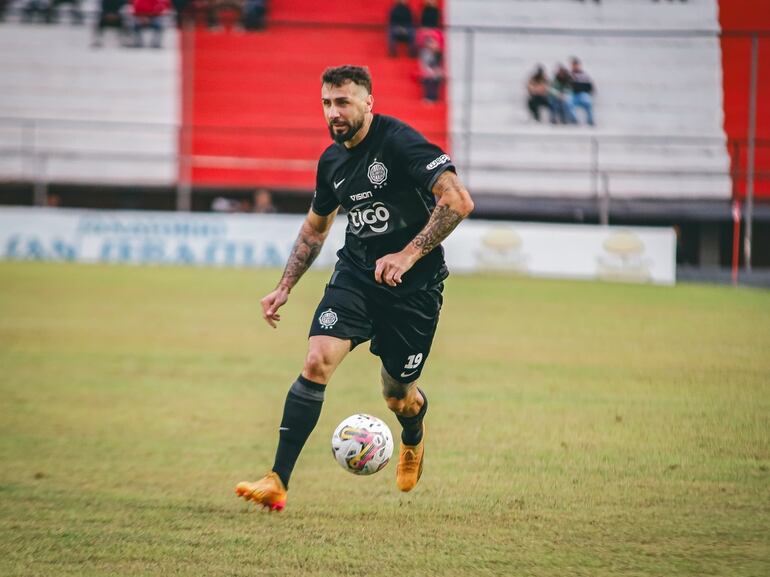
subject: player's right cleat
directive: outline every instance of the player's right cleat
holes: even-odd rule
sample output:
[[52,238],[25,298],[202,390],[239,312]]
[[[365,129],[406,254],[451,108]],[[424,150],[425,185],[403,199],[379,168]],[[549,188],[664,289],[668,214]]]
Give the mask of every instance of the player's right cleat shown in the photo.
[[411,446],[400,443],[399,461],[396,472],[396,480],[397,486],[401,491],[406,492],[410,491],[415,487],[421,476],[423,468],[424,444],[424,428],[423,431],[423,437],[419,444]]
[[280,478],[276,473],[271,471],[263,478],[255,482],[240,482],[236,487],[235,491],[238,496],[243,498],[247,501],[252,501],[259,505],[268,508],[272,511],[282,511],[286,505],[287,491]]

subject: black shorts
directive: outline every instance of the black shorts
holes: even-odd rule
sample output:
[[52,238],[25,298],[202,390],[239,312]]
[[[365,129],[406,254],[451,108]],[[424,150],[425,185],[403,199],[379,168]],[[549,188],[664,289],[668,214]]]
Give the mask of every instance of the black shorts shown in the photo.
[[351,340],[351,349],[371,339],[370,351],[379,357],[388,374],[399,382],[409,383],[419,378],[430,351],[443,301],[443,281],[425,289],[398,296],[380,287],[368,286],[352,273],[342,270],[334,273],[315,312],[310,329],[310,336],[324,335]]

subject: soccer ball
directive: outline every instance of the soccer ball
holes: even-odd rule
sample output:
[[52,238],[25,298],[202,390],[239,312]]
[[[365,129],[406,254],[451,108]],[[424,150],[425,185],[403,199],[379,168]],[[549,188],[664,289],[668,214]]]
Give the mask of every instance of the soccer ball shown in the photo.
[[386,466],[392,456],[394,445],[392,434],[388,426],[381,419],[365,414],[355,414],[343,420],[334,431],[332,438],[332,452],[335,459],[344,470],[357,475],[372,475]]

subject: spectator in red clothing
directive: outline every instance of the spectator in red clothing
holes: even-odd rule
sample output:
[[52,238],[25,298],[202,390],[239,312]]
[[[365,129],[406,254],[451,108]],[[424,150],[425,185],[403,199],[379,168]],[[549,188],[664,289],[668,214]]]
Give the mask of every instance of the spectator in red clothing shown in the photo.
[[150,28],[153,32],[153,38],[151,44],[152,48],[161,48],[162,44],[162,35],[163,27],[162,16],[168,9],[168,0],[132,0],[134,23],[133,27],[134,31],[135,47],[143,47],[142,32],[145,28]]

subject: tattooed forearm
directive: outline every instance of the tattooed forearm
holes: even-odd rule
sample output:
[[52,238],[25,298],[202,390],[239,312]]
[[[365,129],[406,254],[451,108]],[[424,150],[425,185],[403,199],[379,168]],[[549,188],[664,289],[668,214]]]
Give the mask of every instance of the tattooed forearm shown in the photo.
[[427,224],[417,235],[412,241],[412,244],[419,249],[421,255],[425,255],[429,253],[445,239],[456,227],[463,220],[463,216],[447,205],[438,204],[435,208]]
[[304,223],[296,240],[289,257],[279,285],[291,289],[298,281],[302,275],[306,272],[320,252],[324,242],[326,235],[315,230],[307,223]]
[[432,192],[440,199],[424,228],[420,232],[411,242],[412,247],[418,251],[421,257],[429,253],[444,240],[473,209],[473,203],[467,191],[460,182],[456,174],[451,171],[446,171],[439,176],[434,185]]

